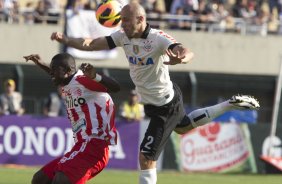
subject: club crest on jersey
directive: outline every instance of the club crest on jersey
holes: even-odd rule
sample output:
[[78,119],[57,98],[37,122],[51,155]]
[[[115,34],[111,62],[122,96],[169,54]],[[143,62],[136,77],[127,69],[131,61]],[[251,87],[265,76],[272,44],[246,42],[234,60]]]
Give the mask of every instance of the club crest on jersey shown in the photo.
[[144,42],[144,47],[143,47],[146,52],[150,52],[153,48],[151,44],[152,44],[153,41],[151,40],[147,40],[145,41]]
[[133,51],[136,55],[137,54],[139,53],[139,49],[138,45],[133,45]]

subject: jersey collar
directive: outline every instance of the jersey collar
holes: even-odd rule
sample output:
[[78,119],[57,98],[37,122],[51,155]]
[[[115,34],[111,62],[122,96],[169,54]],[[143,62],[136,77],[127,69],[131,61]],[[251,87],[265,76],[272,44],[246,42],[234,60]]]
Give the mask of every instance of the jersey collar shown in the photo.
[[146,39],[148,36],[151,29],[150,25],[147,23],[146,27],[144,31],[141,36],[142,39]]

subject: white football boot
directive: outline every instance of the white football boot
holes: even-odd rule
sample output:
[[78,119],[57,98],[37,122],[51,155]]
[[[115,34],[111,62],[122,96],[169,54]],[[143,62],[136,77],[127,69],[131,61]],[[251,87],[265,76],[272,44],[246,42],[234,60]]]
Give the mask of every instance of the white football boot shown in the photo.
[[258,100],[251,96],[245,95],[234,95],[234,97],[233,95],[229,101],[229,103],[236,107],[238,107],[238,109],[259,109],[260,107]]

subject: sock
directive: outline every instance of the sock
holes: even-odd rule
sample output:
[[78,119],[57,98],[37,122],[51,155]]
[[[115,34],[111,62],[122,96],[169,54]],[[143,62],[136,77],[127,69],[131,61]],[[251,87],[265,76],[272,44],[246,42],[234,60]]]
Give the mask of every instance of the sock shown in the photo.
[[217,117],[228,111],[232,109],[232,105],[228,102],[230,101],[226,101],[221,103],[220,103],[213,106],[203,108],[195,110],[188,114],[188,116],[191,121],[191,123],[194,128],[200,126],[201,126],[212,121]]
[[140,172],[139,181],[139,184],[156,184],[157,182],[157,175],[156,168],[154,168],[152,169],[141,170]]

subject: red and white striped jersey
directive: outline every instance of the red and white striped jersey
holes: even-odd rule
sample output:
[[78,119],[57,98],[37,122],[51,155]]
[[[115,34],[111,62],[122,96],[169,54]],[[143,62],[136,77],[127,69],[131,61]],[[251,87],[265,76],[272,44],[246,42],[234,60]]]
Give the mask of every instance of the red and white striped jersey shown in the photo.
[[63,86],[62,92],[65,97],[65,102],[69,119],[71,123],[72,128],[74,135],[75,141],[79,141],[90,138],[95,138],[105,140],[111,145],[116,144],[117,136],[114,119],[115,115],[115,109],[114,104],[111,97],[107,92],[107,88],[101,84],[83,75],[83,71],[78,70],[68,85]]

